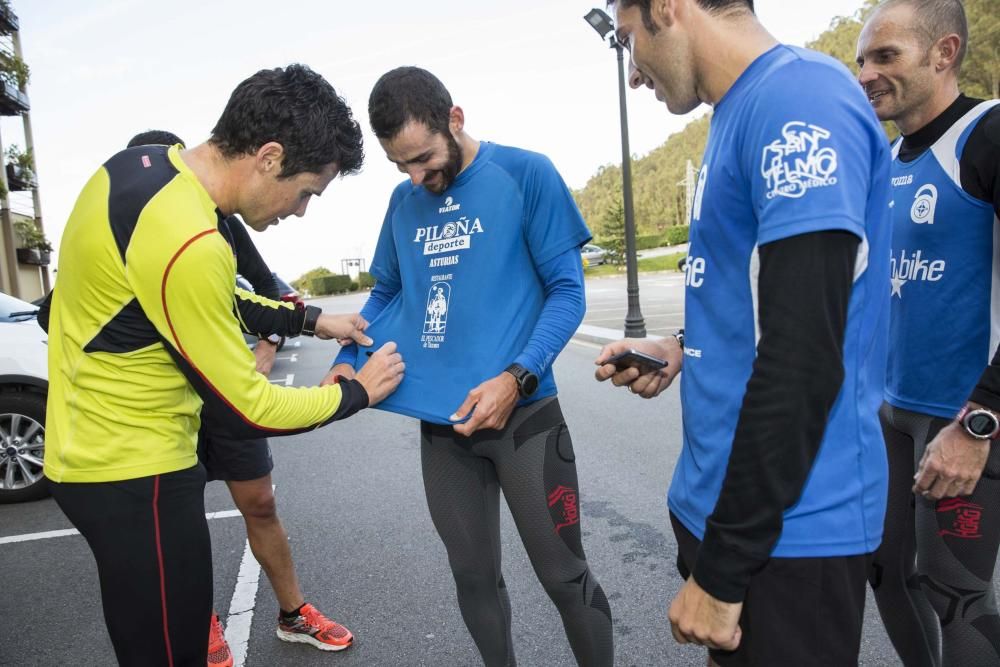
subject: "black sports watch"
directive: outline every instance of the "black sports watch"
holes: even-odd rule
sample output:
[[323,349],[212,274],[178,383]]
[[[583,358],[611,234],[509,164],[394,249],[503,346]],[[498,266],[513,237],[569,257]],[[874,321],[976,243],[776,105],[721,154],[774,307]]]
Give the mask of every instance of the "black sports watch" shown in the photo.
[[538,376],[517,363],[513,363],[504,370],[509,373],[516,379],[518,386],[518,391],[521,397],[526,398],[534,394],[539,385],[539,381]]
[[319,307],[308,305],[304,309],[304,315],[302,327],[300,333],[306,336],[314,336],[319,317],[322,313],[322,311]]
[[958,414],[956,419],[971,437],[981,440],[993,440],[1000,434],[1000,418],[993,412],[984,408],[975,408],[966,404]]

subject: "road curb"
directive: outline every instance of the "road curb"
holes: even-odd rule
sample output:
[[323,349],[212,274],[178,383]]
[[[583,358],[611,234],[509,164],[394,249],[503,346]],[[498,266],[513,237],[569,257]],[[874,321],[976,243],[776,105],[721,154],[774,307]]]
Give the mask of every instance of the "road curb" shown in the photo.
[[[581,324],[572,338],[575,340],[604,345],[621,339],[625,337],[623,331],[585,324]],[[654,335],[648,335],[647,338],[651,340],[661,340],[664,336]]]

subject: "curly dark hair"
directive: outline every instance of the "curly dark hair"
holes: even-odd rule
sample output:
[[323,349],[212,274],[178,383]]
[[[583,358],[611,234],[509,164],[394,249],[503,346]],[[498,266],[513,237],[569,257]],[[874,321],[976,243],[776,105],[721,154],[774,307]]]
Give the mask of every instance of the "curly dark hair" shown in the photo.
[[149,145],[163,145],[172,146],[178,144],[185,145],[184,141],[176,135],[168,131],[160,130],[148,130],[135,135],[128,143],[126,148]]
[[293,64],[283,68],[261,70],[239,84],[233,92],[209,140],[227,159],[254,153],[264,144],[273,141],[281,144],[285,152],[280,177],[290,177],[303,172],[319,173],[327,164],[336,163],[341,175],[356,173],[361,167],[364,159],[362,133],[346,102],[323,77],[304,65]]
[[408,121],[424,123],[432,133],[447,134],[451,109],[453,105],[450,94],[441,81],[431,73],[421,68],[409,66],[394,69],[383,75],[376,83],[369,97],[369,119],[375,135],[380,139],[392,139]]

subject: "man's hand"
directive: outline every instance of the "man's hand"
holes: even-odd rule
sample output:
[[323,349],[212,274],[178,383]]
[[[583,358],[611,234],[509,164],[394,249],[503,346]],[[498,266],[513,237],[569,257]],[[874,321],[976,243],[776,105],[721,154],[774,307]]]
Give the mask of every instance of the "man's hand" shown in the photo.
[[[604,346],[595,361],[598,366],[595,376],[598,381],[612,380],[614,386],[625,386],[633,393],[647,399],[655,397],[670,385],[681,369],[683,361],[683,351],[675,337],[669,336],[659,341],[644,339],[624,339]],[[641,374],[638,368],[629,367],[617,372],[615,365],[606,363],[609,358],[632,349],[667,361],[667,366],[657,371]]]
[[513,375],[504,371],[497,376],[484,382],[469,392],[464,402],[450,418],[453,422],[463,419],[475,408],[470,419],[465,423],[453,425],[454,430],[461,435],[468,436],[480,429],[503,429],[516,404],[519,395],[517,381]]
[[668,615],[674,639],[680,644],[693,643],[705,646],[712,649],[731,651],[737,648],[741,640],[742,632],[738,622],[742,611],[743,603],[728,603],[717,600],[701,588],[695,581],[693,577],[689,577],[671,604]]
[[969,435],[959,423],[953,422],[941,430],[938,434],[927,446],[916,473],[913,491],[933,500],[939,500],[946,497],[965,496],[972,494],[985,467],[990,451],[990,441],[976,439]]
[[277,346],[265,340],[260,340],[254,348],[254,354],[256,361],[256,371],[266,376],[271,372],[276,356],[277,350]]
[[393,342],[388,342],[372,354],[363,367],[359,370],[354,379],[361,383],[369,396],[369,407],[373,406],[382,401],[398,387],[404,376],[405,365],[400,354],[396,350],[397,345]]
[[363,333],[368,323],[359,313],[334,315],[324,313],[319,316],[316,324],[314,333],[315,337],[325,340],[337,339],[342,345],[355,342],[364,346],[371,346],[373,341]]

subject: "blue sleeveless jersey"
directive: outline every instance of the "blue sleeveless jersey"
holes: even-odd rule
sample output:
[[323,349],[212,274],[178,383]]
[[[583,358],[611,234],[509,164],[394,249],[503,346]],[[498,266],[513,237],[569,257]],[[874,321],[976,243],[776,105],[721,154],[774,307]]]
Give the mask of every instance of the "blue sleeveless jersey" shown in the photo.
[[780,557],[838,556],[871,552],[880,544],[887,491],[887,461],[877,414],[883,392],[888,319],[889,199],[889,146],[868,101],[855,80],[839,62],[813,51],[780,45],[756,59],[715,107],[693,205],[685,293],[685,356],[681,380],[684,444],[668,495],[670,510],[701,539],[707,517],[713,513],[725,475],[741,406],[756,354],[758,246],[801,234],[830,230],[845,230],[861,239],[850,299],[843,353],[845,379],[829,417],[818,456],[798,502],[784,513],[782,534],[772,555]]
[[993,100],[977,105],[951,127],[931,148],[910,163],[898,159],[901,140],[893,147],[892,178],[892,214],[893,218],[890,345],[885,400],[895,407],[951,419],[967,399],[1000,342],[1000,285],[998,281],[997,222],[992,204],[973,198],[961,188],[960,158],[969,134],[986,112],[1000,102]]
[[[405,378],[397,390],[376,407],[441,424],[450,424],[449,418],[478,384],[499,374],[522,352],[536,324],[546,298],[536,266],[586,242],[591,236],[567,187],[550,161],[544,155],[482,141],[475,159],[443,194],[436,195],[406,180],[393,191],[370,270],[377,281],[398,293],[365,331],[379,346],[388,341],[396,342],[406,364]],[[549,359],[532,401],[557,393]],[[362,350],[354,366],[359,369],[368,358]]]

